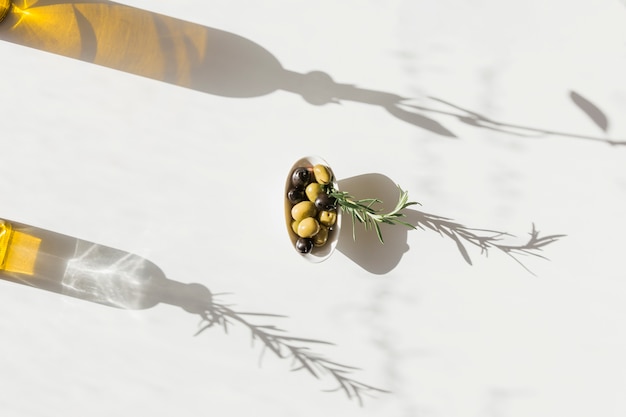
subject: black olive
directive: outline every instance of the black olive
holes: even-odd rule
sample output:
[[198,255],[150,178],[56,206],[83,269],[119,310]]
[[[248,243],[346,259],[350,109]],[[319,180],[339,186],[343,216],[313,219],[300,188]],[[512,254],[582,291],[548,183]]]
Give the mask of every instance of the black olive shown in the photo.
[[315,205],[318,210],[334,210],[336,207],[336,199],[333,197],[325,193],[320,193],[315,200]]
[[307,168],[303,167],[298,167],[293,171],[292,176],[292,183],[294,187],[299,188],[304,188],[310,182],[311,176],[311,172]]
[[296,242],[295,246],[297,251],[303,254],[310,253],[313,247],[313,240],[310,238],[299,238]]
[[287,196],[288,200],[294,205],[304,200],[305,200],[305,192],[303,189],[297,188],[293,188],[288,191]]

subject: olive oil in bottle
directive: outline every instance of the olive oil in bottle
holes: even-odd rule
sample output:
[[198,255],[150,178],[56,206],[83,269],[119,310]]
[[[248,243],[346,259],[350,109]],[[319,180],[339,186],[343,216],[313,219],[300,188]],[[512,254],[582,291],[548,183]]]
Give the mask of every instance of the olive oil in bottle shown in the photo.
[[0,0],[0,23],[4,19],[9,12],[12,5],[12,0]]

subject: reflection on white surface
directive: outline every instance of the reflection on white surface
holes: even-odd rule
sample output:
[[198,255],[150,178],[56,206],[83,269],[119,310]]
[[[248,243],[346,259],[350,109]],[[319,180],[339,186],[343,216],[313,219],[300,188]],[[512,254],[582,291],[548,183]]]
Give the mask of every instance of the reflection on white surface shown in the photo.
[[147,274],[146,260],[136,255],[114,250],[100,245],[78,240],[76,246],[74,256],[67,261],[67,268],[62,279],[63,292],[68,295],[122,308],[133,309],[145,308],[148,300],[146,292],[151,286],[153,277]]

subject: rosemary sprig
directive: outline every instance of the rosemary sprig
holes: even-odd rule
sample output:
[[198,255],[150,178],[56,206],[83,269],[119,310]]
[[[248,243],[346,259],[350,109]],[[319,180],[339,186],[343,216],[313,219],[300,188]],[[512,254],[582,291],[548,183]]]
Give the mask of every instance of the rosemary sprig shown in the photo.
[[353,231],[353,239],[356,240],[355,227],[357,221],[364,224],[366,230],[374,229],[380,242],[384,244],[380,224],[402,225],[411,229],[416,229],[416,226],[402,220],[406,215],[400,211],[410,206],[420,203],[408,201],[408,192],[403,190],[398,184],[400,195],[397,203],[394,209],[388,213],[382,213],[378,210],[374,208],[374,205],[382,203],[382,201],[374,198],[360,199],[356,199],[347,192],[339,191],[332,189],[329,191],[330,196],[335,198],[342,210],[351,216]]

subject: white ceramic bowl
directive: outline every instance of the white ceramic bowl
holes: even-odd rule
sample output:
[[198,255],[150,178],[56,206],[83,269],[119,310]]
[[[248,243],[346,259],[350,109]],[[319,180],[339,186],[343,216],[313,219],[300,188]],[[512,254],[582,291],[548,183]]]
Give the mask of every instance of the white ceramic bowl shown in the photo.
[[307,260],[313,263],[319,263],[329,258],[336,248],[339,237],[341,225],[341,211],[338,206],[337,213],[337,220],[329,234],[328,240],[325,245],[317,247],[313,247],[312,251],[306,254],[301,254],[294,248],[298,237],[293,231],[291,225],[292,221],[291,212],[292,204],[287,198],[287,193],[292,187],[291,179],[293,171],[299,167],[312,167],[318,164],[322,164],[328,168],[332,175],[332,180],[333,188],[338,191],[338,186],[337,179],[332,169],[325,160],[317,156],[308,156],[300,159],[293,164],[288,173],[283,194],[285,213],[285,223],[290,240],[295,251]]

